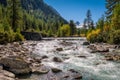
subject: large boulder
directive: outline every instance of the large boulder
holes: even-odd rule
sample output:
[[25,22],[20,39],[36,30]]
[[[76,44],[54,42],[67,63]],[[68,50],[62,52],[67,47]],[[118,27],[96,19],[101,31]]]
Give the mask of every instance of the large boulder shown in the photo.
[[34,32],[21,32],[21,33],[25,38],[27,40],[33,40],[37,41],[42,39],[42,35],[40,33]]
[[7,70],[17,75],[20,74],[29,74],[31,72],[31,68],[30,68],[28,63],[25,62],[22,58],[15,56],[9,56],[4,58],[3,57],[0,61],[0,64],[3,65],[3,69]]

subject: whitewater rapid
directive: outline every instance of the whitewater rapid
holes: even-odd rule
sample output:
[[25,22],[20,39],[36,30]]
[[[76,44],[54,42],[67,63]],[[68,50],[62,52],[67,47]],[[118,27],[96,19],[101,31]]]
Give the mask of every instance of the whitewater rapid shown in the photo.
[[[70,69],[74,69],[78,71],[82,74],[83,78],[82,80],[120,80],[120,64],[116,62],[108,61],[105,60],[104,56],[103,56],[98,53],[90,53],[90,50],[86,47],[88,46],[84,46],[81,44],[85,41],[83,40],[66,40],[66,42],[70,42],[74,43],[70,46],[59,45],[61,44],[59,43],[63,41],[61,40],[52,40],[46,41],[45,40],[37,42],[37,44],[34,48],[33,53],[34,54],[38,57],[39,56],[44,56],[44,55],[48,56],[48,58],[43,60],[42,63],[42,64],[51,66],[59,68],[63,70],[64,71]],[[60,58],[64,60],[63,61],[62,63],[56,63],[52,60],[55,56]],[[56,48],[63,48],[63,51],[56,51]],[[85,58],[83,57],[78,57],[81,56],[85,56]]]

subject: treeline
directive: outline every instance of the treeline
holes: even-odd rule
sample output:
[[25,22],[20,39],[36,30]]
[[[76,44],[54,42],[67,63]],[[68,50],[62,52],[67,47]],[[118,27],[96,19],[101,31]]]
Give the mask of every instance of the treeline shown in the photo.
[[71,36],[75,34],[76,30],[76,29],[75,25],[73,21],[69,21],[71,22],[69,23],[60,16],[58,12],[51,7],[44,3],[43,0],[35,0],[37,1],[31,0],[0,0],[0,44],[3,44],[8,42],[19,41],[24,40],[24,38],[21,34],[20,35],[21,31],[34,32],[39,32],[43,35],[42,36],[48,37],[65,36]]
[[93,43],[96,42],[102,42],[116,44],[120,44],[120,0],[106,0],[106,8],[107,10],[105,14],[107,16],[102,16],[98,21],[96,25],[96,28],[88,31],[87,35],[87,39],[91,42]]
[[4,44],[8,42],[19,41],[21,41],[25,39],[23,37],[20,33],[21,19],[21,12],[19,12],[20,10],[19,4],[17,0],[11,0],[13,1],[8,0],[8,5],[7,7],[5,2],[4,1],[5,4],[1,4],[0,7],[0,44]]

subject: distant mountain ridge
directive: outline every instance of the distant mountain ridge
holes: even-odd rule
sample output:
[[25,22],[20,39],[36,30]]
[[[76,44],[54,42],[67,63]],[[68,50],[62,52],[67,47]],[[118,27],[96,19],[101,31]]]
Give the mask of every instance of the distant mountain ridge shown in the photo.
[[38,10],[38,9],[42,11],[46,14],[47,13],[51,13],[55,15],[59,15],[59,13],[53,8],[45,3],[44,2],[43,0],[21,0],[22,7],[26,10]]
[[[43,1],[45,0],[20,0],[21,2],[22,9],[25,9],[26,11],[34,13],[35,15],[37,14],[33,12],[36,11],[38,12],[36,13],[40,13],[36,15],[41,18],[41,17],[45,20],[49,18],[47,17],[51,18],[55,18],[55,22],[56,20],[59,21],[59,20],[64,22],[67,23],[67,21],[62,17],[60,15],[54,8],[48,5]],[[7,0],[0,0],[0,3],[6,5],[7,5]]]

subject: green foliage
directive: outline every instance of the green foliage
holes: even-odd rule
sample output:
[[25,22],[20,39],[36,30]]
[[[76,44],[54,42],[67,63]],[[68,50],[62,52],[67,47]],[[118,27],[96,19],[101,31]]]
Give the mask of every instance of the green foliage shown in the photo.
[[47,37],[48,35],[48,33],[46,31],[42,31],[41,33],[42,37]]
[[70,20],[69,27],[70,25],[70,35],[72,36],[76,34],[77,30],[75,24],[73,20]]
[[37,1],[31,0],[0,0],[0,43],[3,44],[8,42],[19,41],[25,40],[24,39],[24,38],[20,33],[21,31],[36,32],[41,32],[42,36],[47,37],[51,37],[56,36],[60,27],[61,26],[65,23],[67,23],[67,21],[62,18],[57,11],[52,8],[52,7],[47,5],[43,0],[35,0]]
[[24,38],[21,34],[17,32],[18,33],[15,33],[14,41],[23,41],[24,39]]
[[[104,17],[101,17],[98,21],[96,25],[96,30],[99,29],[101,30],[99,34],[96,34],[96,31],[92,31],[88,32],[87,39],[91,42],[106,42],[114,44],[120,44],[120,4],[116,4],[120,1],[112,1],[108,0],[107,9],[108,9],[107,14],[107,19],[105,22]],[[114,10],[109,10],[112,8]],[[112,4],[113,3],[115,4]]]
[[114,44],[120,44],[120,30],[117,30],[113,31],[110,35],[110,42]]
[[21,26],[20,27],[22,20],[21,22],[22,19],[21,10],[22,12],[20,4],[20,0],[7,0],[8,6],[7,7],[9,8],[7,8],[9,15],[9,16],[11,20],[10,21],[13,31],[18,32],[16,31],[21,31],[19,30]]
[[84,28],[80,29],[79,33],[80,31],[80,36],[82,37],[86,37],[88,30]]
[[53,37],[54,36],[51,29],[48,31],[48,37]]
[[103,30],[104,26],[104,21],[105,23],[104,16],[102,16],[98,21],[96,24],[96,28]]
[[13,42],[14,40],[14,33],[12,32],[4,32],[0,31],[0,44],[5,44],[9,42]]
[[120,4],[119,4],[115,6],[113,13],[112,20],[111,18],[112,22],[111,20],[111,25],[114,30],[120,29]]
[[83,23],[84,29],[94,29],[94,23],[92,19],[92,15],[90,10],[88,10],[86,16],[86,18],[84,20],[84,25]]
[[67,25],[63,25],[62,28],[61,26],[58,32],[58,36],[63,37],[71,36],[70,35],[70,26],[66,24]]
[[101,34],[101,30],[99,29],[95,29],[97,30],[93,30],[87,34],[87,40],[91,42],[92,43],[96,42],[100,42],[103,41],[103,38]]
[[107,8],[106,15],[107,21],[111,23],[112,20],[111,20],[114,8],[115,8],[116,4],[120,4],[120,0],[106,0],[106,10]]

